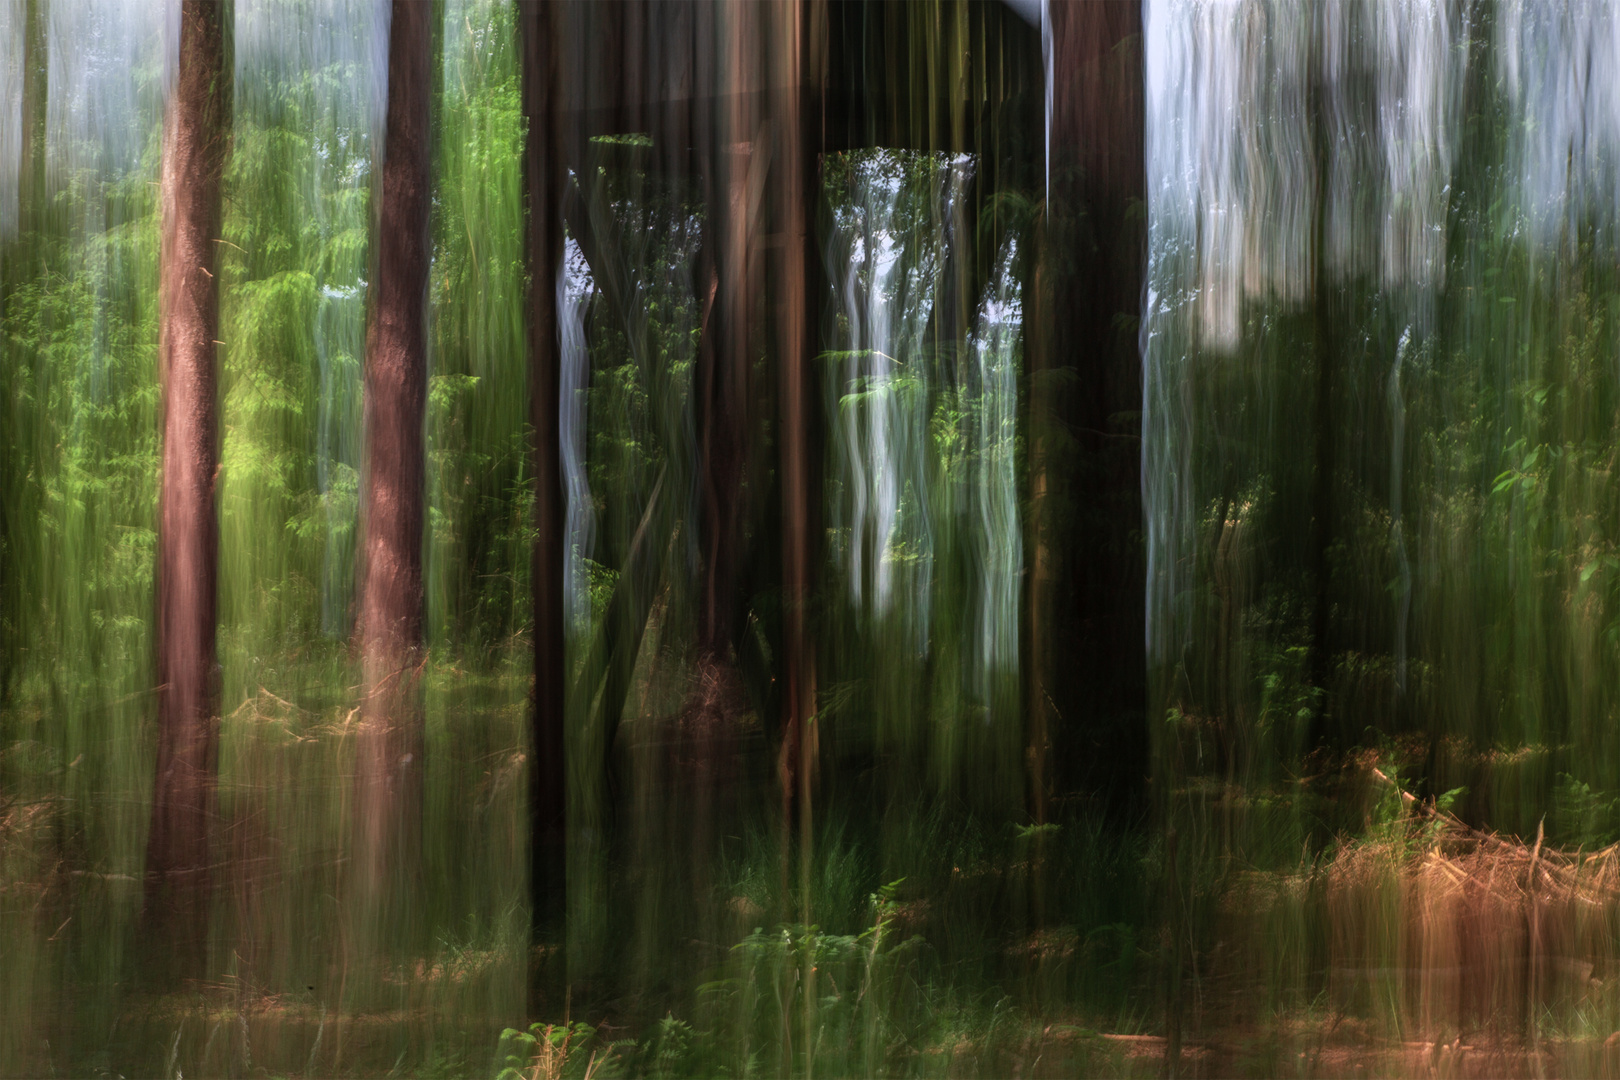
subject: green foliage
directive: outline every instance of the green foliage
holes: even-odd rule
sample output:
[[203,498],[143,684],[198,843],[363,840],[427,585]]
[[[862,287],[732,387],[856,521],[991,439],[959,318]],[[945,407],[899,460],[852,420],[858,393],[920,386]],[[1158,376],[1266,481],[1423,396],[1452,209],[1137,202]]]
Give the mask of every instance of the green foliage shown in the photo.
[[600,1039],[597,1029],[582,1021],[557,1025],[534,1022],[524,1031],[507,1027],[501,1034],[500,1043],[511,1050],[504,1057],[506,1065],[497,1075],[496,1080],[570,1080],[574,1078],[606,1080],[622,1075],[623,1055],[636,1047],[633,1041],[608,1042]]
[[[895,880],[868,896],[869,924],[856,934],[831,934],[814,925],[784,924],[769,932],[759,928],[735,946],[724,977],[699,987],[706,1011],[721,1018],[715,1043],[732,1056],[756,1046],[786,1066],[791,1062],[837,1074],[885,1072],[890,1046],[920,1039],[933,1021],[925,979],[928,949],[921,938],[898,930],[899,904],[895,898],[904,880]],[[747,1075],[747,1059],[727,1061],[729,1075]],[[693,1043],[689,1031],[680,1033],[683,1048]]]
[[1560,773],[1552,793],[1552,810],[1548,835],[1558,844],[1590,850],[1606,847],[1620,839],[1620,798],[1599,790],[1567,773]]
[[833,289],[824,318],[825,349],[818,357],[825,412],[833,426],[825,445],[829,640],[822,678],[863,691],[829,711],[844,731],[845,717],[870,717],[856,737],[909,764],[935,789],[1005,810],[1021,769],[1017,611],[1024,538],[1017,493],[1024,450],[1016,400],[1023,367],[1021,275],[1030,226],[1028,207],[1009,191],[988,198],[974,236],[968,234],[959,202],[983,162],[971,155],[878,148],[828,155],[821,168],[826,270]]
[[445,23],[444,96],[435,118],[440,134],[435,162],[434,253],[430,284],[432,363],[426,428],[431,516],[436,523],[426,559],[429,639],[467,652],[510,650],[528,620],[528,554],[534,540],[530,517],[532,467],[527,422],[528,353],[524,317],[527,282],[521,156],[524,135],[513,7],[504,3],[474,3]]

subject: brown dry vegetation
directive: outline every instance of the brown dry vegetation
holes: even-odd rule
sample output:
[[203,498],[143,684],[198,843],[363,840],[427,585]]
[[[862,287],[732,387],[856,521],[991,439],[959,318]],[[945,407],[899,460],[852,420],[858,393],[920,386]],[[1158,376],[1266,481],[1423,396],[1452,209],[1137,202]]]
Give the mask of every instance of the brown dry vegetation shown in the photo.
[[1481,1076],[1492,1075],[1612,1075],[1620,1059],[1620,848],[1573,851],[1475,829],[1397,789],[1374,767],[1369,778],[1399,805],[1395,818],[1287,872],[1236,871],[1227,877],[1215,922],[1215,945],[1188,970],[1189,1020],[1195,1030],[1221,1034],[1201,1049],[1216,1065],[1188,1069],[1198,1075],[1244,1074]]

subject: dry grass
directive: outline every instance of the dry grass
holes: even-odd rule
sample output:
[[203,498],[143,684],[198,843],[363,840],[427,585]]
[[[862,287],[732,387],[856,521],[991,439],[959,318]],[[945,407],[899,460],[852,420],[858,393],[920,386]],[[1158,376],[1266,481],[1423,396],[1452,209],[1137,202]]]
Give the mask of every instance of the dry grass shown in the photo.
[[[1535,1047],[1543,1040],[1601,1041],[1620,1028],[1620,845],[1588,853],[1478,830],[1401,792],[1395,818],[1290,873],[1241,872],[1228,876],[1217,920],[1219,945],[1203,960],[1211,997],[1228,997],[1255,1010],[1263,998],[1276,1005],[1301,994],[1324,1005],[1332,1016],[1364,1018],[1389,1041],[1420,1038],[1441,1047],[1473,1034]],[[1373,777],[1393,796],[1395,787],[1373,768]]]

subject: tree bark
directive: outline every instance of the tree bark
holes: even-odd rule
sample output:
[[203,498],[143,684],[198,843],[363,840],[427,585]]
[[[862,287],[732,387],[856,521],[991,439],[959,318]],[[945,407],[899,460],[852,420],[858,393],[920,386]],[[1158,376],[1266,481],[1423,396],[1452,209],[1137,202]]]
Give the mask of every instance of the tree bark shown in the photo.
[[718,94],[705,167],[711,238],[707,246],[714,258],[715,300],[700,354],[700,424],[705,574],[699,642],[701,650],[717,664],[731,663],[736,606],[736,575],[743,539],[743,472],[745,467],[751,343],[760,303],[759,275],[753,272],[757,252],[759,199],[770,160],[758,110],[761,68],[757,12],[751,4],[730,4],[717,7]]
[[[527,0],[519,6],[523,107],[528,129],[524,160],[530,276],[529,311],[529,380],[535,485],[535,538],[531,569],[534,628],[534,676],[531,706],[533,762],[530,772],[530,791],[532,943],[539,958],[541,947],[563,943],[566,923],[566,802],[564,753],[565,661],[564,552],[567,541],[560,447],[560,345],[556,303],[557,272],[563,247],[559,197],[561,182],[555,126],[555,34],[552,5],[544,0]],[[566,980],[556,963],[535,969],[531,984],[531,1015]]]
[[364,540],[358,624],[363,693],[357,742],[355,866],[361,920],[377,920],[386,899],[395,911],[409,896],[419,846],[423,736],[417,675],[423,656],[424,413],[426,376],[425,306],[430,258],[430,99],[432,87],[432,19],[436,5],[394,0],[389,35],[386,128],[376,240],[377,259],[371,290],[364,374],[365,482],[362,507]]
[[[1140,0],[1049,4],[1051,94],[1048,121],[1047,193],[1030,342],[1031,401],[1029,419],[1031,485],[1028,670],[1030,809],[1036,819],[1049,812],[1046,802],[1053,790],[1081,785],[1099,789],[1116,805],[1138,798],[1146,768],[1147,673],[1141,648],[1145,578],[1140,530],[1140,448],[1141,370],[1136,329],[1145,263],[1145,220],[1131,209],[1145,197]],[[1073,373],[1072,389],[1063,389],[1062,368]]]
[[[814,645],[807,622],[813,564],[810,408],[815,396],[808,377],[811,342],[807,272],[816,163],[809,149],[802,105],[807,37],[805,14],[799,0],[785,0],[774,9],[779,22],[773,27],[772,88],[774,113],[781,130],[777,137],[776,198],[781,239],[775,283],[778,293],[776,320],[779,382],[781,497],[782,501],[783,737],[778,771],[784,828],[789,828],[798,809],[801,879],[808,873],[811,832],[810,797],[816,752],[816,670]],[[807,881],[801,880],[801,894],[808,896]]]
[[218,448],[216,347],[218,316],[217,255],[221,221],[221,181],[229,146],[231,114],[225,7],[216,0],[187,0],[182,4],[178,71],[166,123],[161,182],[163,232],[160,268],[160,363],[165,391],[157,580],[158,755],[147,855],[146,908],[156,947],[179,963],[184,974],[200,974],[210,893],[210,847],[217,760],[217,689],[215,643],[218,528],[215,501]]

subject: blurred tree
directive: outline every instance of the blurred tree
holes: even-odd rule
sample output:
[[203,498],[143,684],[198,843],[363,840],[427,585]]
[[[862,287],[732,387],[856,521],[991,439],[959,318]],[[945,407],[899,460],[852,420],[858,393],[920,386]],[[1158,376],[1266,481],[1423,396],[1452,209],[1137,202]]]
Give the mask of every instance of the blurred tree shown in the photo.
[[[552,90],[556,43],[552,4],[540,0],[525,0],[518,10],[523,111],[528,125],[524,153],[530,283],[528,325],[530,412],[533,442],[535,495],[531,584],[534,625],[534,671],[531,710],[533,763],[530,769],[529,805],[531,836],[530,897],[537,943],[562,940],[566,901],[566,802],[564,746],[566,671],[564,569],[566,522],[560,453],[560,359],[556,301],[557,269],[562,251],[563,232],[558,199],[562,182],[553,127],[557,122]],[[548,990],[562,979],[531,979],[531,992]],[[531,1013],[537,1012],[543,1001],[531,1001]]]
[[[13,384],[6,395],[11,438],[0,440],[0,475],[26,479],[6,486],[0,500],[0,704],[8,701],[26,639],[32,601],[25,567],[36,566],[33,522],[38,514],[37,477],[24,463],[39,422],[36,410],[25,407],[30,398],[26,386]],[[44,199],[44,141],[48,83],[47,12],[45,0],[28,0],[24,6],[21,126],[16,232],[0,251],[0,315],[15,316],[21,307],[13,297],[19,285],[37,272],[38,234]],[[31,360],[8,365],[8,374],[15,380],[27,379],[36,364]]]
[[778,227],[782,240],[777,259],[777,334],[781,503],[783,736],[779,758],[779,780],[785,828],[792,820],[792,806],[799,805],[801,894],[808,894],[811,778],[816,759],[816,655],[807,620],[815,574],[814,513],[811,424],[812,386],[808,361],[814,347],[809,316],[809,269],[813,256],[813,202],[819,166],[801,103],[818,72],[805,56],[825,40],[825,9],[789,0],[774,9],[771,44],[773,112],[780,130],[775,185]]
[[1028,389],[1030,570],[1026,602],[1031,811],[1041,819],[1048,794],[1079,788],[1101,791],[1114,805],[1126,805],[1141,789],[1147,765],[1143,721],[1147,675],[1141,652],[1143,572],[1140,452],[1141,369],[1136,330],[1144,272],[1142,14],[1137,0],[1050,5],[1046,197],[1032,297],[1037,310],[1026,321],[1030,349]]
[[386,130],[364,374],[365,475],[362,500],[363,547],[357,631],[362,665],[361,724],[356,753],[355,901],[364,920],[378,917],[380,904],[400,902],[411,890],[388,888],[391,882],[410,882],[420,830],[423,735],[417,685],[423,647],[424,418],[426,391],[426,327],[424,310],[430,261],[430,104],[433,87],[433,22],[437,5],[395,0],[389,32]]
[[221,181],[229,148],[231,111],[228,8],[218,0],[188,0],[182,5],[178,69],[166,124],[162,179],[163,240],[160,267],[160,363],[164,387],[162,481],[159,508],[157,623],[159,746],[147,856],[147,918],[163,928],[154,941],[190,973],[199,967],[207,937],[198,927],[206,919],[210,893],[210,833],[217,762],[218,684],[215,651],[218,538],[215,486],[218,458],[216,342],[218,325],[217,242],[221,229]]
[[[1313,477],[1311,523],[1312,630],[1308,669],[1309,680],[1325,701],[1330,690],[1332,643],[1330,550],[1334,541],[1335,473],[1334,384],[1338,361],[1334,323],[1335,307],[1344,286],[1332,278],[1326,255],[1331,170],[1332,134],[1329,98],[1322,73],[1318,71],[1312,83],[1313,167],[1316,182],[1311,250],[1312,306],[1312,348],[1314,375]],[[1321,744],[1327,734],[1325,705],[1319,703],[1313,715],[1312,744]],[[1230,653],[1229,634],[1223,634],[1222,653]],[[1325,62],[1313,53],[1314,62],[1320,66]],[[1222,705],[1230,712],[1229,700]]]

